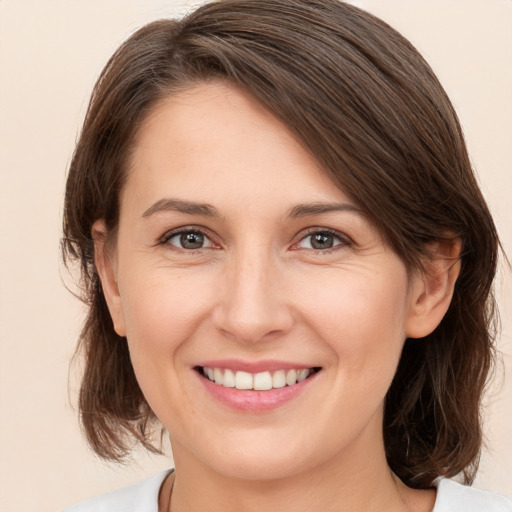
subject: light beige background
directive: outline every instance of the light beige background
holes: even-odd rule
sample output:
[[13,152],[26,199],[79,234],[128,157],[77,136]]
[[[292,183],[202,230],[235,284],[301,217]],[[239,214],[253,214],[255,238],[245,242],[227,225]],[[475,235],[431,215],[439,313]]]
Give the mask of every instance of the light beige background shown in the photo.
[[[67,504],[138,480],[171,465],[169,460],[138,453],[134,464],[119,468],[103,464],[90,453],[82,440],[73,407],[76,385],[71,378],[71,395],[67,391],[68,366],[83,314],[82,306],[65,290],[61,282],[58,251],[65,172],[95,78],[114,49],[139,26],[155,18],[183,14],[189,8],[182,0],[43,0],[0,0],[0,423],[1,433],[0,472],[0,512],[55,511]],[[451,96],[464,126],[472,159],[479,173],[482,187],[494,213],[508,254],[512,256],[512,157],[512,0],[362,0],[352,2],[382,17],[409,37],[432,65]],[[500,343],[508,376],[488,401],[486,432],[489,440],[476,485],[512,496],[512,302],[510,270],[504,270],[498,292],[503,318],[503,334]]]

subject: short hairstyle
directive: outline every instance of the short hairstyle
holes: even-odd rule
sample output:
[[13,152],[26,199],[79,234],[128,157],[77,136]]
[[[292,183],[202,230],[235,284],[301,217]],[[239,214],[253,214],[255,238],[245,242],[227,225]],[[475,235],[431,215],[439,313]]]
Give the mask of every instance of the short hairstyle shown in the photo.
[[115,333],[96,270],[91,229],[95,220],[103,218],[110,233],[115,233],[119,215],[119,196],[125,180],[138,127],[165,96],[206,81],[221,81],[238,86],[281,120],[312,154],[334,182],[357,203],[410,271],[423,271],[429,242],[455,236],[462,241],[461,269],[449,310],[435,331],[424,339],[407,339],[385,403],[384,436],[387,459],[392,470],[410,487],[428,488],[438,476],[451,477],[463,471],[466,483],[471,483],[477,468],[482,441],[480,403],[493,360],[496,312],[492,291],[499,246],[495,225],[474,176],[457,116],[439,81],[415,48],[390,26],[366,12],[337,0],[223,0],[202,6],[181,20],[160,20],[144,26],[124,42],[108,62],[96,84],[70,166],[65,196],[63,250],[65,264],[80,263],[83,299],[89,307],[79,342],[86,359],[79,400],[82,425],[90,445],[100,457],[121,461],[135,440],[151,450],[159,450],[151,441],[150,431],[156,420],[136,381],[125,340]]

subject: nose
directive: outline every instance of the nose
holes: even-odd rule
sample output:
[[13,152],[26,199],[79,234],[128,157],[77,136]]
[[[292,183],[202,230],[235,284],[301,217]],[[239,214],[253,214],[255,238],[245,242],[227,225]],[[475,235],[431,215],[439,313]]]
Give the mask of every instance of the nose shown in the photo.
[[274,339],[288,332],[292,327],[294,320],[291,308],[287,301],[282,272],[279,272],[279,265],[273,260],[272,256],[252,254],[250,257],[241,255],[226,268],[225,280],[219,293],[219,301],[213,313],[213,322],[215,327],[225,335],[230,337],[241,343],[254,343]]

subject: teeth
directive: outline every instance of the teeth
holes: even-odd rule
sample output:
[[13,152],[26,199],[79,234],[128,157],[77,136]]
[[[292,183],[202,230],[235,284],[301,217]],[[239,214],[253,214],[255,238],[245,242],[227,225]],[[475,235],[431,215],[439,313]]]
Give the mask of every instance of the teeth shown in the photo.
[[258,373],[253,377],[253,390],[267,390],[272,389],[273,384],[272,379],[270,372],[264,372]]
[[297,381],[297,371],[295,370],[289,370],[286,374],[286,381],[287,385],[292,385],[296,383]]
[[223,385],[224,378],[223,373],[220,369],[216,368],[214,368],[214,379],[217,384],[222,385]]
[[241,371],[237,371],[236,374],[235,382],[235,386],[237,389],[244,390],[252,389],[253,387],[253,376],[249,373]]
[[300,382],[306,379],[309,375],[309,369],[302,369],[297,372],[297,382]]
[[235,375],[233,371],[226,369],[224,373],[224,377],[223,386],[226,387],[231,387],[231,388],[235,387],[236,383]]
[[234,388],[241,390],[258,390],[260,391],[281,388],[287,385],[290,386],[303,381],[313,372],[313,368],[294,370],[296,369],[286,370],[279,370],[272,372],[267,371],[254,374],[242,371],[233,372],[232,370],[226,369],[203,367],[202,372],[209,380],[225,387]]
[[272,378],[272,387],[275,388],[281,388],[286,386],[286,375],[284,370],[280,370],[275,372]]

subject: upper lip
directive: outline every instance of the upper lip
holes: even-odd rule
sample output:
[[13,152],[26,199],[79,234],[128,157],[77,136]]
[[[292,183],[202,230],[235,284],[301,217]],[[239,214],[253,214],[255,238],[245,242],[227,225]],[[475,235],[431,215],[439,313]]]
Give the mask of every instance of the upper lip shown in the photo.
[[224,359],[220,360],[210,360],[201,362],[196,366],[224,369],[229,369],[233,371],[242,371],[254,374],[267,371],[287,370],[296,369],[305,369],[317,367],[319,366],[315,365],[301,363],[275,360],[247,361],[236,359]]

